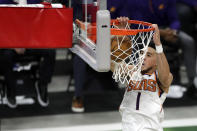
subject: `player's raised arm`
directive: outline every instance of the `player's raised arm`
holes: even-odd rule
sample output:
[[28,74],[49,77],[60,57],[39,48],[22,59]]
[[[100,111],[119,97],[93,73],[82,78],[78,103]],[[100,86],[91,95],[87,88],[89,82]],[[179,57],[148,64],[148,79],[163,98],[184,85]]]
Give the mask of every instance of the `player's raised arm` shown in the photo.
[[161,84],[161,88],[167,93],[169,89],[169,87],[173,79],[173,77],[171,73],[170,74],[170,70],[168,62],[164,53],[163,52],[162,43],[161,45],[160,37],[160,33],[157,25],[155,24],[153,24],[154,29],[155,27],[155,32],[153,38],[154,44],[155,42],[156,49],[157,59],[157,63],[158,77]]

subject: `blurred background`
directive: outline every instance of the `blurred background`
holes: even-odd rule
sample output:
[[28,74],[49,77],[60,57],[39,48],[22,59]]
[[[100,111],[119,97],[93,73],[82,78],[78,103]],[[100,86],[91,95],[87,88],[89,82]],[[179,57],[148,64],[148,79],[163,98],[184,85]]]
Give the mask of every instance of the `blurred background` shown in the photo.
[[[100,73],[95,71],[90,67],[79,57],[74,54],[68,49],[29,49],[20,48],[16,49],[0,49],[0,128],[1,131],[78,131],[121,131],[121,117],[118,110],[124,94],[124,86],[114,81],[111,72]],[[122,16],[126,16],[132,19],[141,20],[158,24],[161,30],[161,36],[165,51],[174,79],[164,105],[165,115],[165,119],[163,123],[164,131],[197,131],[197,91],[196,62],[197,14],[197,0],[166,0],[148,0],[147,9],[151,12],[142,16],[136,11],[144,7],[143,0],[107,0],[107,9],[110,11],[112,19]],[[83,7],[86,2],[83,0],[47,0],[44,2],[56,3],[60,3],[68,7],[72,7],[74,15],[72,20],[79,19],[84,19],[83,13],[84,11]],[[89,21],[93,21],[94,16],[91,13],[99,1],[87,0],[88,7],[92,9],[87,17]],[[0,4],[18,4],[18,0],[0,0]],[[27,0],[27,4],[37,4],[43,2],[42,0]]]

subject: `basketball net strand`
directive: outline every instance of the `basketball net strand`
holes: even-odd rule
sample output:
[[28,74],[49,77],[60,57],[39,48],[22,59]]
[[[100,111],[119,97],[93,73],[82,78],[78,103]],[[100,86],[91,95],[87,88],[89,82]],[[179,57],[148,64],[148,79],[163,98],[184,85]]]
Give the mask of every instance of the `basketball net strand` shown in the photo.
[[[115,38],[118,44],[118,48],[115,50],[111,52],[111,57],[113,57],[112,62],[114,62],[116,66],[115,67],[112,77],[117,82],[121,82],[121,84],[127,84],[137,82],[142,80],[142,77],[141,70],[148,47],[149,44],[152,38],[153,34],[154,31],[151,31],[147,32],[140,32],[136,35],[124,36],[113,36],[114,40]],[[126,49],[121,49],[122,44],[125,44],[124,41],[127,37],[127,40],[129,37],[130,47]],[[152,27],[148,27],[141,24],[139,24],[138,27],[138,29],[144,29],[150,28]],[[130,30],[131,30],[131,27],[128,23],[125,27],[125,29]],[[119,27],[114,24],[113,23],[112,28],[117,28]],[[121,52],[123,53],[116,53],[117,51]],[[120,57],[123,56],[124,54],[124,57]],[[121,38],[121,39],[118,38],[122,37]]]

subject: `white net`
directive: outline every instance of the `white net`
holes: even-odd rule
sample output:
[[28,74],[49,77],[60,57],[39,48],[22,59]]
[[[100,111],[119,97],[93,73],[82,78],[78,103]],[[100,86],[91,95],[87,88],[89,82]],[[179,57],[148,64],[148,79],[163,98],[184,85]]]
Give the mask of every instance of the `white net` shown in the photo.
[[[144,31],[140,32],[135,35],[127,35],[122,36],[118,35],[112,37],[111,42],[111,60],[114,65],[115,65],[112,78],[113,77],[114,78],[116,82],[120,82],[123,84],[128,84],[131,82],[139,81],[142,79],[141,70],[142,65],[150,42],[153,35],[153,31],[143,32]],[[138,24],[132,25],[127,24],[125,28],[125,29],[130,30],[135,29],[133,30],[140,29],[148,29],[152,27],[150,26],[146,26],[142,24]],[[113,23],[112,28],[120,28],[114,24]]]

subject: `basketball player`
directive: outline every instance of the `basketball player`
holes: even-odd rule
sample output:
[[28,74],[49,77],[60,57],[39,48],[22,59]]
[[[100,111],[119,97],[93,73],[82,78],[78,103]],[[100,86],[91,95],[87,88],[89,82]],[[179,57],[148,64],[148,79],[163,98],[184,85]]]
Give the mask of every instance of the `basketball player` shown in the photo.
[[[125,5],[122,12],[121,16],[126,16],[130,18],[130,19],[146,21],[146,22],[155,23],[160,27],[160,31],[161,38],[165,41],[162,41],[164,46],[165,44],[166,48],[169,48],[173,50],[174,51],[166,50],[170,52],[169,56],[169,60],[171,59],[172,64],[170,64],[171,66],[171,70],[176,77],[173,81],[173,84],[180,85],[179,73],[178,72],[177,68],[179,68],[179,65],[175,62],[180,62],[175,59],[173,59],[172,56],[175,52],[175,58],[176,58],[177,50],[179,47],[183,52],[183,60],[186,67],[187,74],[189,83],[188,81],[187,87],[188,89],[186,93],[190,98],[196,99],[197,97],[197,88],[194,84],[194,80],[197,74],[196,73],[196,42],[192,36],[188,34],[183,31],[180,22],[178,18],[176,7],[176,2],[181,1],[179,0],[125,0],[124,5]],[[188,3],[190,2],[188,1],[197,1],[195,0],[184,0]],[[189,27],[187,24],[187,28],[191,28],[191,24]],[[188,20],[189,19],[185,18],[184,19],[188,21]]]
[[[141,69],[141,73],[143,76],[141,81],[135,82],[131,82],[126,89],[124,97],[120,107],[120,112],[122,116],[122,130],[125,131],[163,131],[161,124],[163,117],[163,112],[162,105],[166,97],[167,92],[168,94],[169,87],[173,79],[173,77],[170,71],[168,63],[164,53],[160,39],[160,35],[159,30],[157,25],[153,25],[154,29],[155,27],[155,32],[153,37],[153,41],[156,48],[152,47],[148,47],[148,51],[147,52]],[[123,23],[125,22],[125,17],[122,17],[118,19],[118,20]],[[112,67],[111,69],[113,72],[114,68],[114,64],[112,64]],[[126,20],[128,19],[127,17]]]

